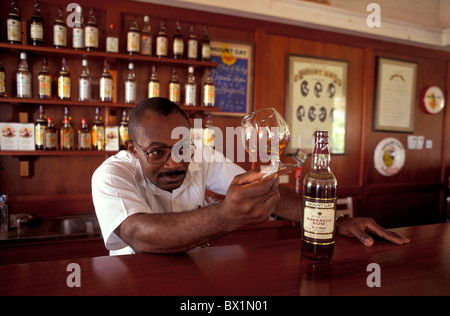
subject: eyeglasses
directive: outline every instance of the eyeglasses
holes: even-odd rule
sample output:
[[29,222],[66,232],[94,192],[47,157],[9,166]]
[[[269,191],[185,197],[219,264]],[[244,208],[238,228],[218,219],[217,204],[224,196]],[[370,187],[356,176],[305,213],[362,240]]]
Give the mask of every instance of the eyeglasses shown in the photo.
[[140,145],[136,141],[132,140],[147,156],[147,162],[150,164],[163,164],[168,161],[173,153],[173,160],[178,163],[183,161],[188,162],[192,159],[195,153],[196,147],[192,141],[189,145],[186,141],[182,140],[173,146],[166,146],[156,147],[151,149],[147,151]]

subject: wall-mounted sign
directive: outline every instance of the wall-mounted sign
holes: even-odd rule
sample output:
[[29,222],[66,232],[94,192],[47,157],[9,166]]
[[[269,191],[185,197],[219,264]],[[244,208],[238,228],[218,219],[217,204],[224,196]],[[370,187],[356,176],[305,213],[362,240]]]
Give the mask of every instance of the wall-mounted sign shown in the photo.
[[385,138],[379,142],[375,149],[374,154],[374,164],[375,168],[381,175],[386,176],[393,176],[399,173],[403,167],[405,162],[405,150],[402,144],[398,139],[394,138]]
[[438,87],[436,86],[431,86],[427,88],[426,88],[422,96],[421,103],[422,107],[426,113],[431,114],[437,114],[441,112],[444,108],[445,106],[445,99],[443,91]]

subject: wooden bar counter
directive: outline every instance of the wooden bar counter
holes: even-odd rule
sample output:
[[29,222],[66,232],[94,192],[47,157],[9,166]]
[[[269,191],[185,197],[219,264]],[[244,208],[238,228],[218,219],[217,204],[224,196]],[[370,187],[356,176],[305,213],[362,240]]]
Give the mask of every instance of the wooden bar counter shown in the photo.
[[[197,248],[183,254],[171,255],[142,254],[129,256],[84,258],[0,266],[0,295],[107,295],[228,296],[267,296],[334,295],[450,295],[450,224],[435,224],[394,229],[392,230],[411,239],[411,244],[398,246],[378,239],[372,247],[366,247],[354,238],[337,237],[335,253],[332,262],[313,261],[302,257],[300,251],[299,228],[285,225],[238,231],[214,242],[209,247]],[[80,287],[68,287],[67,282],[74,270],[67,269],[72,262],[80,266]],[[379,287],[370,287],[377,271],[368,268],[372,262],[379,265],[378,277]]]

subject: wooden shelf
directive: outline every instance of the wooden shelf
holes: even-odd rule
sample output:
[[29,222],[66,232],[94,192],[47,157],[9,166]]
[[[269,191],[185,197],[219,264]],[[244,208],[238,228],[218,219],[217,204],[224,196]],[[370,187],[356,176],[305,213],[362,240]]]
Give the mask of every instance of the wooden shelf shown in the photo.
[[82,58],[87,57],[89,58],[126,61],[149,63],[172,66],[177,66],[190,67],[188,66],[198,67],[215,68],[219,66],[219,64],[214,62],[195,60],[166,58],[160,58],[155,56],[131,55],[120,53],[112,53],[97,51],[78,50],[67,48],[58,48],[42,46],[25,45],[19,44],[0,43],[0,49],[18,54],[22,51],[25,51],[47,56],[58,56]]

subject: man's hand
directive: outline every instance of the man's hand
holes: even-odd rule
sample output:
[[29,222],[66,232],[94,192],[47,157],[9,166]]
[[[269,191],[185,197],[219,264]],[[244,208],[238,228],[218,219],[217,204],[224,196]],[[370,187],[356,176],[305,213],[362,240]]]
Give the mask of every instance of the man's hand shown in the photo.
[[337,230],[337,234],[348,237],[355,237],[359,239],[363,244],[369,247],[373,245],[374,241],[366,232],[370,232],[395,244],[405,244],[411,241],[407,238],[403,237],[394,232],[385,229],[379,225],[371,218],[356,217],[354,218],[346,219],[339,223]]
[[226,218],[233,229],[237,229],[246,226],[259,224],[269,219],[274,210],[279,199],[278,184],[279,180],[276,174],[271,175],[263,179],[264,174],[254,169],[243,174],[236,176],[232,182],[228,190],[225,198],[221,206],[222,215]]

